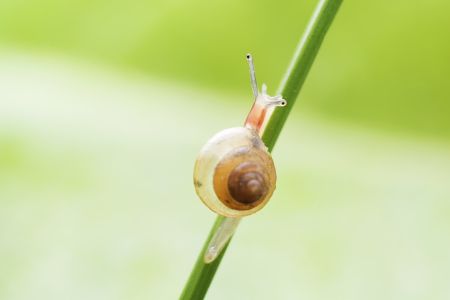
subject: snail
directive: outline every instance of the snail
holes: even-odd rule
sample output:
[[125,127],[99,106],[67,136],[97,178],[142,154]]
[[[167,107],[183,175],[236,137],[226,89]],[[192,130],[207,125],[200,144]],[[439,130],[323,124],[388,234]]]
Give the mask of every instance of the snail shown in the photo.
[[201,150],[194,167],[194,183],[197,194],[208,208],[220,215],[233,218],[246,216],[254,213],[263,208],[270,198],[276,186],[276,172],[273,160],[262,140],[260,134],[269,113],[274,106],[286,106],[286,101],[279,96],[272,97],[267,95],[267,87],[263,85],[262,92],[258,93],[252,57],[248,53],[247,58],[250,68],[251,80],[255,101],[248,115],[243,127],[235,127],[226,129],[214,135],[204,146]]
[[247,53],[252,88],[255,99],[251,109],[246,119],[243,127],[234,127],[223,130],[214,135],[202,148],[194,166],[194,182],[196,193],[205,205],[214,212],[225,217],[220,220],[220,224],[212,237],[204,254],[204,263],[211,263],[219,254],[236,229],[242,217],[250,215],[262,209],[270,199],[276,187],[276,172],[274,162],[267,148],[261,138],[264,127],[273,109],[278,106],[284,106],[288,103],[280,96],[268,96],[267,88],[264,83],[260,94],[258,90],[252,56]]

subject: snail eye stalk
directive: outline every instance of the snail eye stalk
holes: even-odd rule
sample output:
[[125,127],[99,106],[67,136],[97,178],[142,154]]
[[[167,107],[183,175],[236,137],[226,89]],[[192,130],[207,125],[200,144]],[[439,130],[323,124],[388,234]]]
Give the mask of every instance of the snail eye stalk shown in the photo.
[[250,53],[246,55],[246,57],[249,67],[251,83],[252,88],[255,99],[258,95],[258,89],[255,72],[255,69],[252,56]]

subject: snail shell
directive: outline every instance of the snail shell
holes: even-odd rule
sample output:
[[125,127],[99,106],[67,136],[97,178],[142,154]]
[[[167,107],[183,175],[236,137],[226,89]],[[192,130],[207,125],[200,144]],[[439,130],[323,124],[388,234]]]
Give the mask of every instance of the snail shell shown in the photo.
[[269,200],[275,188],[276,182],[276,173],[274,163],[263,142],[255,130],[244,127],[236,127],[223,130],[212,137],[201,150],[194,167],[194,183],[198,196],[212,211],[227,217],[241,217],[255,213],[263,207]]

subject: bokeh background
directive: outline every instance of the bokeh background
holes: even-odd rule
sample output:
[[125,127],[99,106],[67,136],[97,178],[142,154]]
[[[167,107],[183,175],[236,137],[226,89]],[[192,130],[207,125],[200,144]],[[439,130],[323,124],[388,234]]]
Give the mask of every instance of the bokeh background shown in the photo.
[[[252,100],[244,53],[253,52],[259,81],[268,83],[270,93],[274,93],[317,1],[144,1],[2,0],[0,6],[0,299],[177,299],[215,216],[197,200],[192,183],[192,167],[199,149],[210,136],[221,129],[242,124]],[[446,0],[354,1],[345,1],[326,39],[273,154],[278,168],[278,188],[270,204],[260,213],[244,220],[236,235],[208,293],[208,299],[450,299],[450,2]]]

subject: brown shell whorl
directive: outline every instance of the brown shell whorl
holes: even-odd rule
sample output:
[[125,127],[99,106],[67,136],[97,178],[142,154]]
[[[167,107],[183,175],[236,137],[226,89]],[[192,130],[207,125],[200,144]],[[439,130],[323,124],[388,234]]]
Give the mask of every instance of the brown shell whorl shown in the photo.
[[263,173],[264,171],[261,166],[253,162],[244,162],[235,167],[230,174],[228,178],[228,188],[231,196],[237,201],[244,204],[250,204],[259,200],[263,198],[266,194],[268,190],[266,181]]
[[221,162],[216,166],[214,174],[213,183],[215,192],[221,202],[225,204],[226,206],[236,210],[248,210],[260,205],[264,205],[269,199],[275,188],[276,175],[273,161],[269,153],[262,149],[254,147],[242,147],[233,150],[221,160]]

